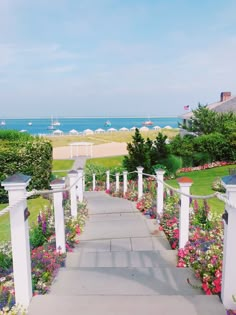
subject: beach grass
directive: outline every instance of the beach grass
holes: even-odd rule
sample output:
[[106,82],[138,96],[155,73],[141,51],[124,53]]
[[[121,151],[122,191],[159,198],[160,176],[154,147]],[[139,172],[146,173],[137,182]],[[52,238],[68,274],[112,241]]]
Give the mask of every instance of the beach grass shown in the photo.
[[[65,135],[57,136],[44,136],[51,141],[53,147],[61,147],[66,146],[73,142],[91,142],[95,144],[99,144],[115,142],[126,142],[124,143],[132,142],[132,136],[134,135],[134,131],[119,131],[115,132],[107,132],[98,134],[86,135],[71,136],[69,135],[63,136]],[[174,138],[179,132],[179,130],[177,129],[162,129],[158,130],[152,130],[140,132],[142,136],[142,137],[146,139],[148,137],[153,140],[157,137],[158,133],[159,132],[160,132],[166,135],[170,139]]]
[[[29,225],[31,226],[35,223],[37,222],[37,217],[39,213],[39,211],[44,209],[44,207],[48,207],[50,204],[49,200],[39,197],[37,198],[33,199],[28,199],[27,203],[29,212],[30,212],[29,221]],[[10,222],[9,213],[6,213],[6,214],[0,217],[0,241],[6,241],[10,240]],[[5,208],[8,204],[1,204],[1,209]]]

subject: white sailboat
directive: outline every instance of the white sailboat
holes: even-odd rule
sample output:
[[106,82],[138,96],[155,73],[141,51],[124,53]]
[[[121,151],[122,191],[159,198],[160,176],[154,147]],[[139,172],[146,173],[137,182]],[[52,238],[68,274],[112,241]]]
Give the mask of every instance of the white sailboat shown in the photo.
[[54,130],[55,128],[53,127],[58,126],[62,125],[61,124],[59,121],[59,120],[56,119],[55,121],[52,116],[51,118],[51,124],[46,128],[49,130]]
[[53,120],[53,119],[52,117],[52,121],[51,125],[56,126],[60,126],[61,124],[58,119]]

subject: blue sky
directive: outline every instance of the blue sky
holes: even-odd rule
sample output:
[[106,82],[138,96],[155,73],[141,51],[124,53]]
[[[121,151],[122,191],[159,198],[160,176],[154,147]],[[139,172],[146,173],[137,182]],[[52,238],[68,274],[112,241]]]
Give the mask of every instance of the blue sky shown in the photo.
[[147,116],[175,116],[183,113],[183,105],[189,105],[194,109],[199,102],[205,104],[219,100],[220,91],[230,91],[236,95],[236,85],[235,81],[236,65],[235,53],[236,49],[236,0],[201,0],[197,1],[181,0],[43,0],[36,1],[28,0],[0,0],[0,118],[67,116]]

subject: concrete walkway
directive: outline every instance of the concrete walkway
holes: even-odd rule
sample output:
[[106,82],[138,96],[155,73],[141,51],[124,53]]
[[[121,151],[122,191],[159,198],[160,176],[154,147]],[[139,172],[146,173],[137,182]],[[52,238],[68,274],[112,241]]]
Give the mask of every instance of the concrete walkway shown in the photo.
[[192,315],[226,315],[225,311],[217,296],[204,296],[201,290],[192,288],[187,282],[188,277],[194,284],[194,279],[190,270],[176,268],[176,252],[170,249],[169,245],[163,233],[159,232],[155,237],[152,232],[156,229],[155,221],[146,218],[135,209],[134,203],[121,199],[111,197],[102,192],[88,192],[86,196],[89,209],[89,218],[84,232],[81,237],[81,241],[73,253],[67,254],[66,267],[61,269],[48,295],[34,297],[29,308],[29,315],[63,315],[68,314],[95,315],[141,315],[145,314],[152,315],[181,315],[185,314]]

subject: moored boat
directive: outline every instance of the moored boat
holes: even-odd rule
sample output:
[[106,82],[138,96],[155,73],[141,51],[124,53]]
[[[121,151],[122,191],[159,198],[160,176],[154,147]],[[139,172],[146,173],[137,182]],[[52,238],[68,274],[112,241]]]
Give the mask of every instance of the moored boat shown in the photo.
[[106,127],[110,127],[111,126],[111,122],[108,120],[107,120],[104,125]]
[[60,126],[62,124],[57,120],[53,120],[52,123],[53,126]]
[[148,121],[145,121],[141,124],[145,126],[149,126],[153,125],[153,122],[150,120],[146,120]]
[[49,130],[54,130],[55,129],[53,125],[50,125],[46,128]]

